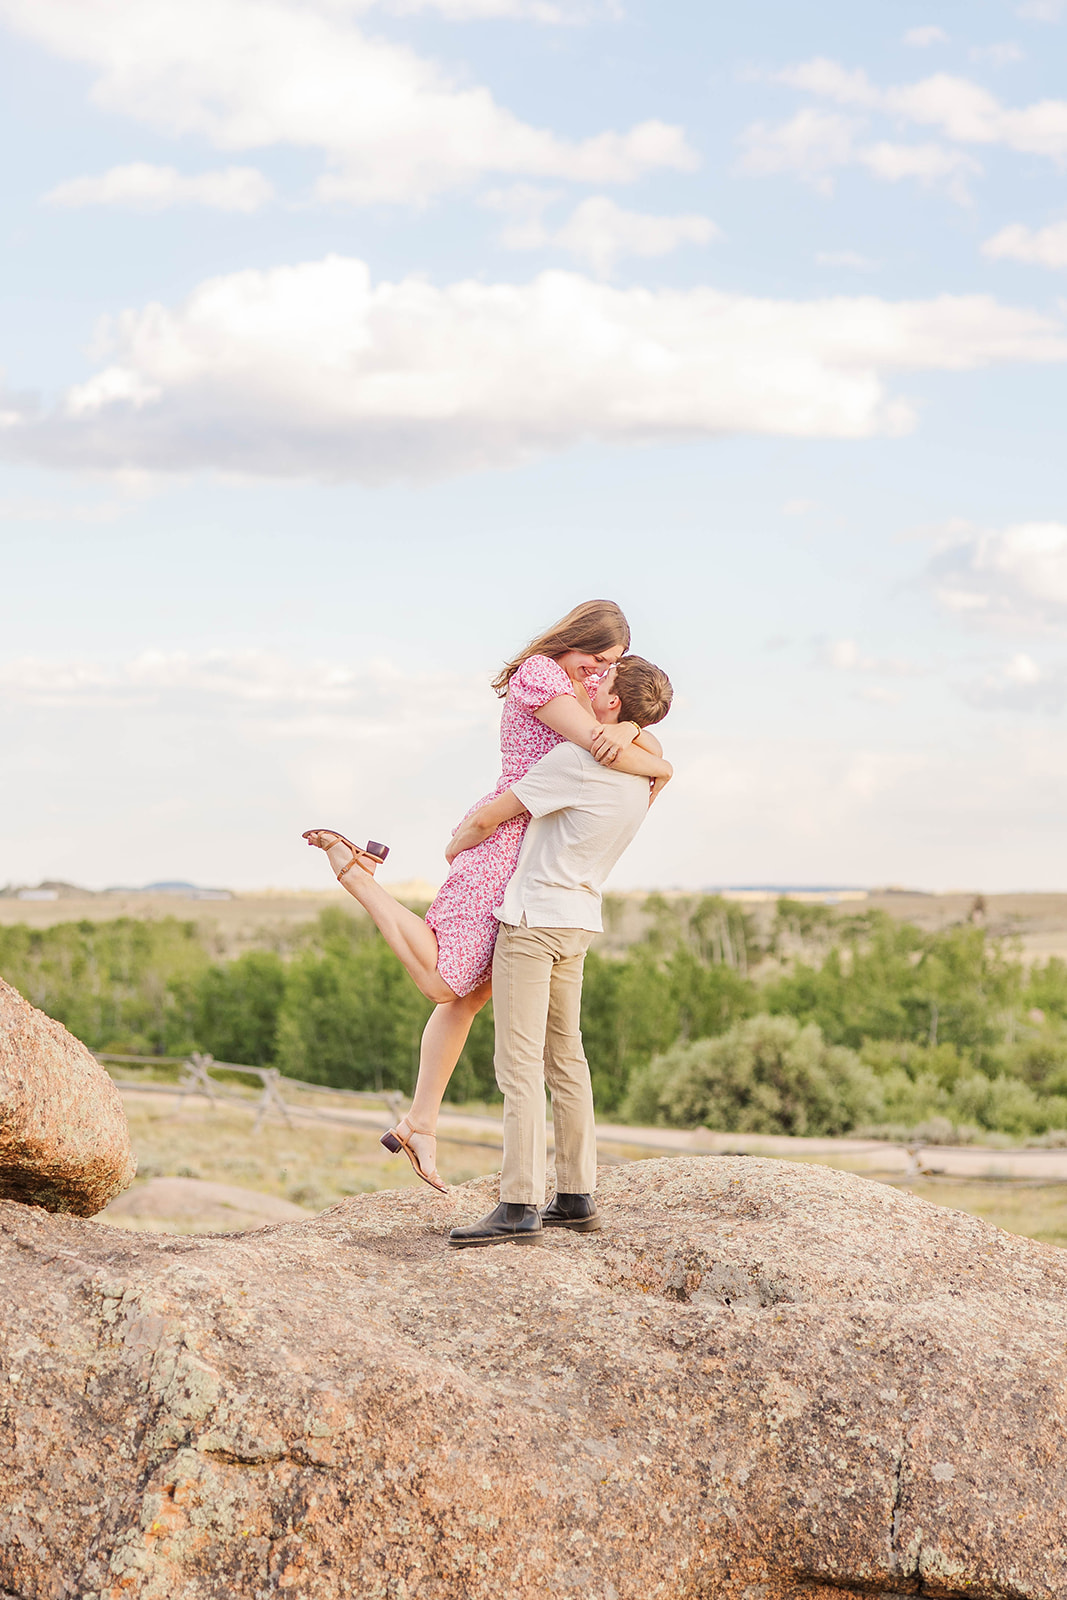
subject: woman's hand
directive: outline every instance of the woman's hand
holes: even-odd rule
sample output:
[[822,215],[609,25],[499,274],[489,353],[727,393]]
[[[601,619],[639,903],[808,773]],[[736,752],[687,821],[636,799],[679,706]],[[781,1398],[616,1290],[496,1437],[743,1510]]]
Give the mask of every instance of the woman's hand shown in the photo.
[[629,721],[616,724],[601,724],[589,747],[591,753],[599,763],[610,766],[614,764],[620,751],[629,747],[640,734],[641,730],[635,722]]

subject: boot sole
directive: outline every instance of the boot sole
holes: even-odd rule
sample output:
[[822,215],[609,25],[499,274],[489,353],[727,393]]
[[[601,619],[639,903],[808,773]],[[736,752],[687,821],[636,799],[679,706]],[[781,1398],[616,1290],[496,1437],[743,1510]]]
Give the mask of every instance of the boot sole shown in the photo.
[[543,1228],[563,1228],[579,1232],[588,1232],[599,1231],[602,1226],[602,1219],[598,1214],[592,1217],[568,1220],[564,1219],[559,1220],[543,1218]]
[[538,1245],[542,1243],[542,1232],[540,1231],[530,1234],[504,1234],[481,1238],[467,1239],[457,1239],[449,1237],[447,1241],[453,1248],[472,1248],[485,1247],[509,1242],[524,1245]]

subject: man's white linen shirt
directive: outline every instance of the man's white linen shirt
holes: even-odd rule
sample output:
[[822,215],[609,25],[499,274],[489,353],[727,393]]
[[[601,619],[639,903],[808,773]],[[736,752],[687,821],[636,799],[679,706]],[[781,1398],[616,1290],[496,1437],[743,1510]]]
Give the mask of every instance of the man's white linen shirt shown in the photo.
[[546,754],[511,789],[531,816],[518,862],[495,914],[502,923],[515,926],[569,928],[601,932],[601,887],[649,811],[649,780],[605,767],[579,746],[567,740]]

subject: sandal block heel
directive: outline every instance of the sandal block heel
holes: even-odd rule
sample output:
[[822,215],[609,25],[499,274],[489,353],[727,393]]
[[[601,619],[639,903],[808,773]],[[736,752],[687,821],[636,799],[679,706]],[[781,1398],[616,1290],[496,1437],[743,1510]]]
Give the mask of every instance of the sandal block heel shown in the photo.
[[[350,861],[335,874],[338,882],[343,882],[344,878],[359,861],[362,856],[376,865],[382,865],[389,853],[389,847],[379,842],[371,840],[365,849],[354,844],[336,830],[328,828],[305,830],[302,836],[311,844],[313,835],[333,834],[336,841],[345,845],[352,853]],[[374,868],[366,869],[372,877]],[[319,845],[320,848],[333,848]]]
[[[394,1154],[401,1152],[405,1154],[417,1176],[440,1193],[446,1193],[447,1189],[434,1172],[429,1172],[424,1169],[410,1140],[399,1132],[399,1127],[405,1124],[407,1119],[403,1117],[397,1127],[388,1131],[379,1137],[381,1145]],[[409,1134],[418,1134],[423,1131],[415,1129],[408,1124]],[[425,1133],[425,1137],[436,1137]]]

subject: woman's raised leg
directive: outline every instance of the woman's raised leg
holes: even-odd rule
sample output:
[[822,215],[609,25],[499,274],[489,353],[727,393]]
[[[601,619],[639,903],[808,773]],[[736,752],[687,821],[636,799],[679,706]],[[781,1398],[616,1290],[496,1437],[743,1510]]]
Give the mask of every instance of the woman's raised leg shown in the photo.
[[[436,936],[423,919],[394,899],[361,864],[358,856],[355,863],[339,882],[367,911],[389,946],[398,957],[422,993],[429,999],[439,1004],[455,1001],[455,993],[437,971],[438,947]],[[318,830],[307,834],[309,843],[325,850],[335,874],[345,868],[352,858],[351,848],[331,830]]]

